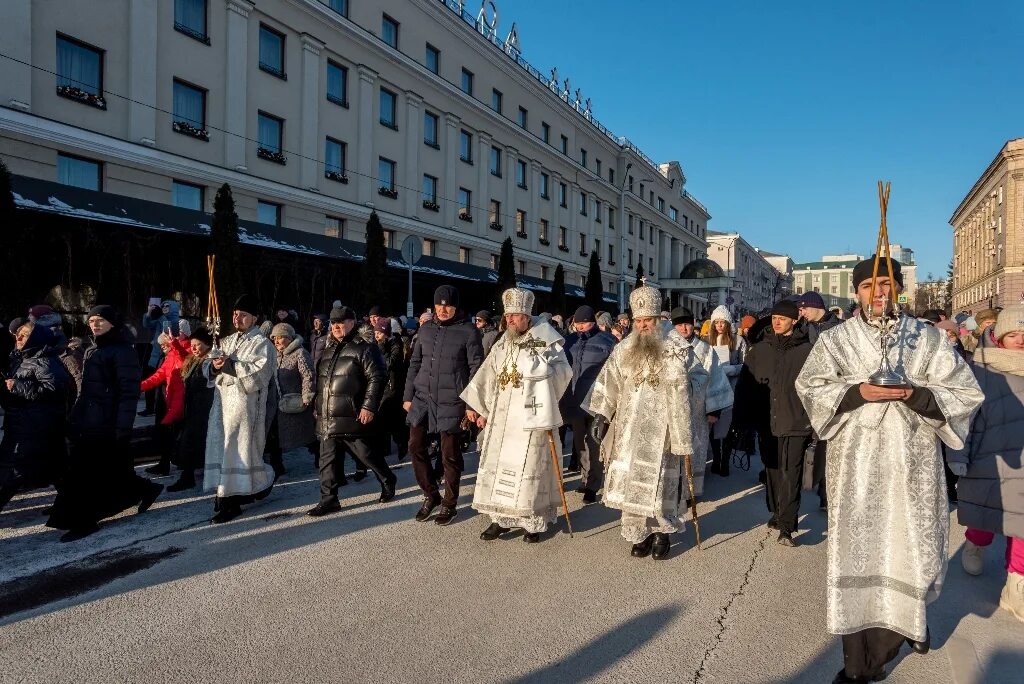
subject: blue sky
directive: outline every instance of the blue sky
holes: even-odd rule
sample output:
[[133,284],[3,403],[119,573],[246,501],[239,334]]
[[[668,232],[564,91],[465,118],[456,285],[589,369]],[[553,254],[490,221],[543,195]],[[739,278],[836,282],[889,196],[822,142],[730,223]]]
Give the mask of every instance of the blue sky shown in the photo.
[[756,247],[791,254],[797,262],[816,260],[823,254],[873,251],[878,224],[877,179],[892,180],[889,220],[890,238],[915,250],[921,279],[930,271],[943,277],[953,250],[949,216],[1007,139],[1024,136],[1024,81],[1019,40],[1024,33],[1024,2],[1017,0],[960,1],[735,1],[498,0],[501,38],[516,20],[525,58],[546,74],[553,65],[592,101],[595,116],[617,134],[627,136],[656,161],[680,160],[688,178],[687,188],[710,208],[712,230],[741,232]]

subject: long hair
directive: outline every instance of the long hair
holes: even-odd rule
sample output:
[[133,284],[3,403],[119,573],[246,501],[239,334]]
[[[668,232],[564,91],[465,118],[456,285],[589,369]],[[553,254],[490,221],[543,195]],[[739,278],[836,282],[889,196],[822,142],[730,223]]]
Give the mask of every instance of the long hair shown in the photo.
[[723,321],[726,325],[726,331],[720,334],[715,329],[715,325],[718,321],[712,321],[705,340],[710,346],[718,346],[718,340],[721,339],[723,346],[727,346],[731,350],[736,348],[738,343],[731,324],[723,319],[718,319]]

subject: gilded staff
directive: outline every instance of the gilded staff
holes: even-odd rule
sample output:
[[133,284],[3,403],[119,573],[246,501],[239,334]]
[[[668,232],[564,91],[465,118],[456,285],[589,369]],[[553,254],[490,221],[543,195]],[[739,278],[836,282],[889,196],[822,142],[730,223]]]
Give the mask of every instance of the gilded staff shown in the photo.
[[569,513],[565,494],[564,485],[561,473],[561,460],[558,456],[552,430],[547,430],[547,434],[549,446],[553,461],[553,466],[557,478],[567,526],[571,539],[573,535]]

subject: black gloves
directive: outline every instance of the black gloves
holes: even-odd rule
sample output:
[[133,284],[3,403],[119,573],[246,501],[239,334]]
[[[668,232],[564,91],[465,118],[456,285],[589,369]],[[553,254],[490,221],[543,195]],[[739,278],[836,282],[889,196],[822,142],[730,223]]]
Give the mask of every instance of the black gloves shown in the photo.
[[594,416],[593,424],[591,430],[591,436],[597,443],[601,443],[607,433],[609,426],[609,421],[603,416],[598,414]]

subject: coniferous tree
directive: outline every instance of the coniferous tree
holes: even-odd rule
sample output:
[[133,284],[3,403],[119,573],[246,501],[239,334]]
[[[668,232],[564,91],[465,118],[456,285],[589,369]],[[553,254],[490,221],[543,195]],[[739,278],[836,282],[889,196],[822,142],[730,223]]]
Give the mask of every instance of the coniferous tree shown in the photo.
[[389,301],[388,293],[387,250],[385,244],[384,230],[378,216],[375,211],[370,214],[366,229],[365,257],[360,270],[360,283],[357,301],[361,309],[359,313],[363,314],[372,306],[380,304],[386,305]]
[[557,264],[555,271],[552,286],[550,306],[552,314],[565,316],[567,307],[566,303],[565,280],[564,270],[562,264]]
[[13,198],[10,173],[4,162],[0,159],[0,228],[0,250],[3,254],[0,258],[0,268],[5,276],[5,295],[6,304],[1,307],[4,321],[15,314],[14,307],[23,308],[27,306],[23,300],[24,270],[27,261],[21,252],[27,244],[22,226],[15,218],[16,209]]
[[510,237],[507,237],[502,244],[499,259],[497,274],[496,292],[495,301],[497,302],[496,311],[503,311],[502,300],[502,295],[506,289],[515,288],[517,283],[514,266],[514,258],[512,241]]
[[634,289],[643,286],[643,279],[645,274],[642,263],[638,263],[636,271],[636,280],[634,285]]
[[230,323],[231,307],[237,297],[241,294],[240,249],[238,218],[230,186],[224,183],[215,195],[213,219],[210,234],[210,254],[215,255],[215,280],[221,315],[221,333],[226,334]]
[[599,265],[599,256],[595,249],[591,254],[588,275],[587,275],[584,298],[586,304],[593,307],[596,312],[602,308],[603,300],[603,291],[602,282]]
[[948,268],[945,289],[945,302],[944,309],[947,315],[952,315],[953,303],[954,262],[954,261],[951,257]]

